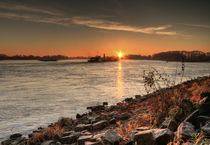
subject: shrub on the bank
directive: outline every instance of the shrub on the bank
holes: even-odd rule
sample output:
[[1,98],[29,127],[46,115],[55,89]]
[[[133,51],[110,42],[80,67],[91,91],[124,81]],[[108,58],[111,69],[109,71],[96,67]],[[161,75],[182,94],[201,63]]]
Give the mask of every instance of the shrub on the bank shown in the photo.
[[[173,78],[165,73],[166,72],[161,73],[156,69],[152,67],[149,71],[144,71],[143,73],[143,77],[145,90],[147,93],[156,92],[157,96],[151,99],[150,99],[152,119],[154,124],[157,125],[159,125],[165,117],[169,117],[169,108],[171,108],[173,106],[175,109],[180,104],[181,100],[185,98],[186,96],[183,85],[175,88],[177,89],[169,90],[163,89],[162,85],[168,88],[170,87],[174,87],[175,84],[177,80],[176,79],[177,75],[179,74],[181,77],[181,82],[183,79],[184,74],[185,66],[183,61],[182,64],[180,72],[179,73],[177,69],[174,77],[175,78]],[[170,116],[173,113],[174,109],[171,109]]]
[[53,137],[54,137],[56,133],[62,133],[64,132],[64,128],[57,125],[56,125],[52,127],[49,127],[45,129],[41,132],[35,133],[32,138],[29,139],[29,143],[32,144],[33,144],[40,142],[44,142],[42,141],[53,139]]

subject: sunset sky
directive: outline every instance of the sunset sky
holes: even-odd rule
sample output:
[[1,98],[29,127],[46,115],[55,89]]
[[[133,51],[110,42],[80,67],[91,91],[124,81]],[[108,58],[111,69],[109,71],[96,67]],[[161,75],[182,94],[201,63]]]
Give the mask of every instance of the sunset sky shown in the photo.
[[206,52],[210,51],[210,0],[119,0],[33,0],[0,0],[0,54],[14,55],[18,54],[48,55],[60,54],[70,56],[88,56],[101,55],[105,53],[108,55],[115,55],[117,51],[121,51],[126,54],[137,54],[148,55],[162,51],[185,50],[189,51],[194,50],[198,50]]

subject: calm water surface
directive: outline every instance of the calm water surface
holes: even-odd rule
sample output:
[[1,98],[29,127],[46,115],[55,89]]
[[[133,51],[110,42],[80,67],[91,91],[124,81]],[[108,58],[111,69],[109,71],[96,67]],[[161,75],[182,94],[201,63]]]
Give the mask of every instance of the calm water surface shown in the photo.
[[[181,77],[176,75],[181,68],[181,62],[175,62],[154,61],[138,60],[123,60],[119,62],[99,63],[86,63],[86,60],[73,60],[71,61],[45,62],[35,61],[0,61],[0,140],[12,133],[19,132],[25,134],[29,133],[34,129],[40,126],[48,124],[55,121],[60,117],[75,117],[75,114],[85,112],[87,106],[99,104],[100,102],[107,101],[111,104],[113,104],[122,100],[127,97],[133,97],[138,94],[145,94],[142,77],[143,73],[143,70],[148,70],[153,67],[162,73],[170,75],[172,80],[176,78],[176,83],[181,82]],[[191,79],[199,76],[210,75],[210,63],[185,63],[185,74],[183,80]]]

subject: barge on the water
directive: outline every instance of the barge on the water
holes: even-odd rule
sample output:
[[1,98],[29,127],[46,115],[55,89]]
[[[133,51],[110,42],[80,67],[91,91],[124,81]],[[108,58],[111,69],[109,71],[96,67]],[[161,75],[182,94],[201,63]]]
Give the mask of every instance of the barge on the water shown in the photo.
[[93,57],[92,57],[87,61],[90,62],[111,62],[118,61],[118,58],[114,57],[106,57],[104,53],[104,57],[99,56]]

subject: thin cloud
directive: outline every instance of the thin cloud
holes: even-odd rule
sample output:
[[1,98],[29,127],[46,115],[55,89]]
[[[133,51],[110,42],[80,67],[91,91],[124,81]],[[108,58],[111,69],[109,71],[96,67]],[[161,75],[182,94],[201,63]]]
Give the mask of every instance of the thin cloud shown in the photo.
[[15,19],[27,21],[43,23],[55,24],[57,25],[68,26],[72,24],[83,25],[88,27],[93,28],[108,30],[123,31],[141,33],[148,34],[167,35],[176,35],[176,32],[164,31],[167,29],[171,27],[171,25],[167,25],[154,27],[137,27],[126,25],[124,25],[118,22],[111,21],[99,19],[94,19],[79,17],[74,17],[72,18],[59,16],[48,16],[48,17],[40,15],[33,14],[29,14],[11,13],[6,12],[4,13],[0,13],[0,17],[5,18],[11,19]]
[[144,28],[140,27],[135,27],[121,24],[121,23],[111,21],[103,20],[90,19],[86,18],[78,17],[74,17],[72,20],[74,24],[76,24],[83,25],[88,27],[101,29],[110,30],[126,31],[133,32],[138,32],[148,34],[152,34],[169,35],[176,35],[176,33],[174,32],[161,32],[161,30],[164,30],[172,26],[169,25],[153,27],[148,27]]
[[1,2],[0,3],[0,8],[3,9],[13,11],[19,11],[30,12],[35,13],[46,14],[54,16],[56,16],[60,15],[60,13],[49,10],[38,8],[34,8],[26,5],[14,4],[16,5],[7,3]]
[[58,25],[67,26],[70,24],[71,20],[70,18],[66,18],[52,17],[44,17],[36,15],[28,14],[23,14],[25,15],[13,13],[0,13],[0,17],[5,18],[12,19],[21,20],[34,22],[43,23],[47,23],[54,24]]
[[210,29],[210,25],[206,25],[198,24],[183,24],[187,26],[197,27]]
[[155,32],[156,34],[163,35],[176,35],[178,34],[174,31],[169,32],[163,31],[158,31],[160,32]]

